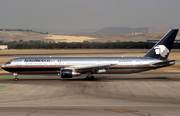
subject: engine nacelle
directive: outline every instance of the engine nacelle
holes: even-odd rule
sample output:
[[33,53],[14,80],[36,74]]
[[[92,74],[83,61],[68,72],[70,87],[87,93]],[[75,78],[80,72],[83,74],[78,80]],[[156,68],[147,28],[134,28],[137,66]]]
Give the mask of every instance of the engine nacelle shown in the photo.
[[70,69],[62,69],[60,70],[61,78],[72,78],[74,76],[80,76],[81,74]]

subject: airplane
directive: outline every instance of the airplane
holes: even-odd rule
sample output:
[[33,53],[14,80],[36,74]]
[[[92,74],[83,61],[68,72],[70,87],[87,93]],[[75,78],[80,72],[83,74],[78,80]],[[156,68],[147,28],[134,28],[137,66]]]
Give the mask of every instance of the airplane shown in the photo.
[[86,79],[91,80],[95,79],[94,78],[93,74],[125,74],[136,73],[164,67],[173,65],[175,64],[175,60],[171,59],[167,59],[170,52],[175,39],[179,29],[171,29],[161,38],[145,55],[141,57],[24,57],[12,59],[2,65],[2,69],[9,72],[13,73],[14,77],[15,77],[14,80],[17,81],[18,79],[17,75],[20,74],[56,74],[61,76],[61,78],[70,78],[84,74],[87,74]]

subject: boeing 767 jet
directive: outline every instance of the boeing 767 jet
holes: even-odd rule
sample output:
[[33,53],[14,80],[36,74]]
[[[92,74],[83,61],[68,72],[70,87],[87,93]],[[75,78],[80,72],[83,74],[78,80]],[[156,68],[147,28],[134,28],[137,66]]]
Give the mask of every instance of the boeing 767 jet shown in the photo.
[[94,79],[93,73],[94,74],[123,74],[136,73],[149,70],[154,69],[160,68],[173,65],[175,64],[175,60],[169,59],[167,59],[170,52],[175,39],[178,32],[178,29],[172,29],[164,35],[161,40],[154,45],[144,56],[140,57],[25,57],[17,58],[10,60],[3,65],[2,64],[2,69],[9,72],[13,73],[14,76],[16,81],[18,80],[18,74],[54,74],[61,75],[61,78],[70,78],[84,74],[87,74],[86,79]]

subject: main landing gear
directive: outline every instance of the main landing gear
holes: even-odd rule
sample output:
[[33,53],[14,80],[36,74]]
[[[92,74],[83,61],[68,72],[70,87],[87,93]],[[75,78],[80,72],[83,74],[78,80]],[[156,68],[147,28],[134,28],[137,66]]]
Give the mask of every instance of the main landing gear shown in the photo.
[[93,77],[91,72],[87,72],[87,75],[86,80],[94,80],[94,75]]
[[14,77],[15,77],[14,80],[17,81],[18,81],[17,73],[13,73]]

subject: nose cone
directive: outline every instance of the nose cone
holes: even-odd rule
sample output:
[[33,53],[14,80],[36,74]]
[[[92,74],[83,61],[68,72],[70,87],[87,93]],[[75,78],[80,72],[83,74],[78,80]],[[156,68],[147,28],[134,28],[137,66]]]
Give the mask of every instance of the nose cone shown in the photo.
[[2,68],[6,67],[5,66],[4,63],[1,67]]
[[4,71],[11,72],[11,68],[8,68],[10,67],[5,64],[4,63],[1,67]]
[[5,70],[5,66],[4,64],[0,67],[4,70]]

